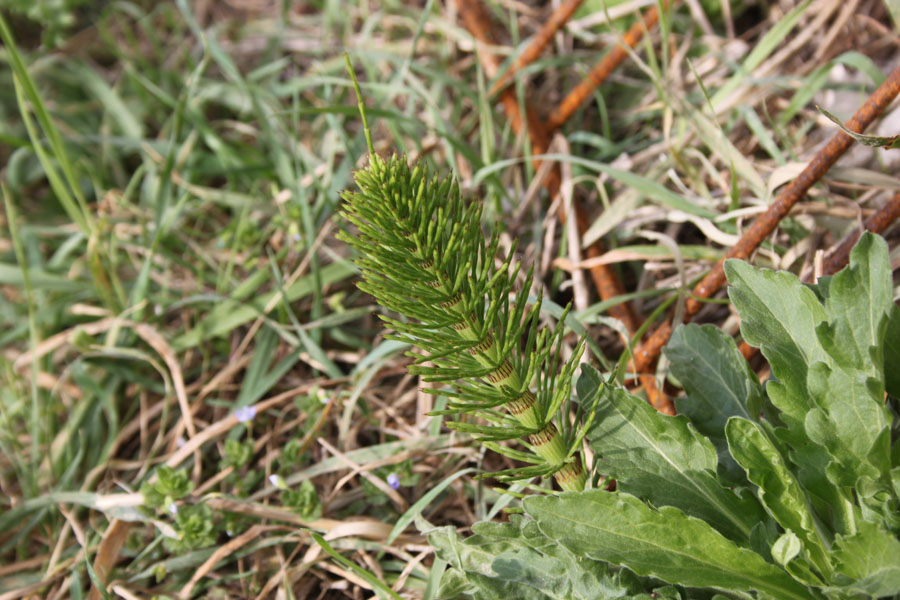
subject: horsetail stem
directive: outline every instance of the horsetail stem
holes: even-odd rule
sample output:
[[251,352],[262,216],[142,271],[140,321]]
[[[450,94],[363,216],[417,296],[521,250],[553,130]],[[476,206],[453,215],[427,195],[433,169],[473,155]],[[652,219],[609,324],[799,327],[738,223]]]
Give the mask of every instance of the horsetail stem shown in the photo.
[[[583,490],[586,480],[580,453],[580,435],[568,422],[567,402],[574,369],[582,346],[560,368],[558,351],[563,329],[538,333],[539,302],[526,310],[525,294],[512,301],[514,280],[519,271],[511,266],[512,250],[500,267],[494,263],[499,245],[496,236],[487,244],[481,228],[481,207],[464,201],[454,180],[429,177],[423,166],[410,167],[404,158],[383,159],[374,153],[368,126],[364,119],[370,164],[354,174],[359,191],[345,194],[344,216],[359,229],[356,236],[343,232],[340,237],[360,252],[356,261],[364,276],[359,288],[373,295],[382,306],[405,317],[402,321],[386,315],[382,317],[397,333],[397,337],[425,350],[431,366],[420,360],[410,368],[426,380],[451,383],[456,389],[448,392],[447,413],[467,413],[487,419],[491,427],[453,421],[447,425],[475,433],[501,453],[505,450],[492,442],[503,439],[525,438],[534,455],[534,467],[524,467],[505,474],[507,479],[553,474],[563,490]],[[359,90],[351,68],[351,76],[359,98]],[[508,416],[494,410],[502,405]],[[530,272],[524,289],[530,288]]]

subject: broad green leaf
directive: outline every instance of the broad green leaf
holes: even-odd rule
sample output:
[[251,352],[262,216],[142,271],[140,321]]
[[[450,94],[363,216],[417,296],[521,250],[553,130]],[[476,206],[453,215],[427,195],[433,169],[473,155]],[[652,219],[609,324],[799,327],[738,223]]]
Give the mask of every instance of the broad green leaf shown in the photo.
[[[734,540],[747,541],[754,525],[765,518],[760,506],[752,497],[740,498],[719,483],[716,476],[717,454],[711,442],[696,431],[685,417],[672,417],[661,414],[644,401],[622,390],[605,387],[598,401],[595,418],[587,436],[590,446],[597,454],[598,470],[615,478],[621,489],[659,506],[676,506],[692,516],[703,519]],[[577,385],[580,403],[588,407],[598,390],[599,374],[587,365]]]
[[851,251],[849,266],[825,282],[819,289],[824,298],[827,321],[819,324],[817,331],[820,342],[832,360],[812,365],[808,374],[808,389],[817,406],[805,418],[805,429],[808,437],[828,450],[834,462],[826,467],[833,482],[843,486],[854,486],[861,477],[883,481],[883,487],[889,487],[890,445],[887,433],[891,419],[883,403],[884,349],[885,334],[893,309],[891,271],[887,245],[880,236],[866,232]]
[[774,562],[771,552],[772,547],[779,535],[777,523],[772,519],[758,523],[753,529],[751,533],[749,548],[761,556],[769,562]]
[[[726,262],[726,272],[732,284],[729,292],[742,317],[742,330],[747,341],[761,347],[778,379],[765,387],[772,402],[785,413],[781,416],[789,428],[776,430],[777,437],[791,446],[790,458],[817,514],[840,532],[853,532],[853,509],[850,503],[855,493],[867,509],[882,514],[892,505],[890,475],[889,415],[883,401],[883,377],[892,370],[885,358],[892,353],[890,340],[884,338],[894,309],[886,246],[878,237],[867,233],[851,253],[851,266],[833,277],[821,278],[817,286],[805,287],[791,274],[757,270],[736,260]],[[866,489],[849,490],[864,480]]]
[[820,587],[823,583],[821,577],[814,572],[805,556],[801,554],[802,542],[791,530],[780,536],[772,545],[770,553],[774,561],[780,565],[796,580],[808,585]]
[[890,466],[890,440],[883,434],[890,428],[890,419],[885,406],[880,402],[884,392],[879,380],[867,377],[864,372],[855,370],[832,369],[819,362],[810,369],[809,378],[810,393],[818,406],[809,412],[805,421],[806,433],[809,439],[826,448],[835,462],[827,466],[830,477],[838,486],[855,486],[858,479],[864,476],[874,479],[884,478],[888,481]]
[[656,577],[665,581],[691,587],[707,587],[738,592],[759,591],[781,599],[809,599],[809,593],[782,570],[767,562],[759,555],[728,540],[703,521],[688,516],[676,508],[666,506],[654,511],[636,497],[623,493],[610,493],[599,489],[585,492],[564,493],[555,497],[529,497],[524,500],[525,511],[535,518],[544,534],[562,544],[578,556],[586,556],[626,566],[638,574]]
[[836,362],[844,367],[859,369],[880,380],[882,376],[883,360],[882,345],[889,315],[893,307],[891,271],[887,245],[881,236],[867,232],[860,237],[850,254],[850,264],[830,279],[825,306],[828,323],[820,325],[819,335],[823,345]]
[[[440,579],[435,596],[437,598],[455,598],[467,600],[473,597],[471,593],[475,589],[473,584],[470,583],[465,572],[460,569],[453,567],[446,567]],[[442,559],[438,558],[443,563],[447,563]]]
[[724,268],[730,284],[729,296],[742,317],[741,332],[748,343],[759,348],[768,361],[778,381],[769,383],[766,389],[771,399],[792,429],[802,431],[802,424],[810,405],[808,398],[807,379],[808,366],[816,362],[830,362],[819,342],[816,333],[816,326],[825,320],[825,311],[813,292],[790,273],[756,269],[745,262],[733,259],[725,262]]
[[484,599],[587,600],[613,598],[649,598],[649,595],[634,595],[639,585],[637,578],[632,581],[610,572],[608,566],[599,561],[577,556],[568,549],[543,535],[535,522],[514,514],[507,523],[480,522],[473,525],[474,535],[461,541],[453,527],[430,528],[421,518],[417,524],[435,548],[437,556],[447,561],[451,569],[442,581],[439,597],[456,598],[462,593]]
[[698,430],[708,436],[724,437],[724,427],[729,417],[737,416],[756,421],[761,409],[762,388],[732,339],[715,325],[682,325],[676,329],[664,351],[671,364],[671,370],[689,395],[678,403],[678,413],[687,415]]
[[592,600],[596,598],[623,598],[628,591],[606,573],[608,567],[599,561],[579,559],[564,547],[549,541],[543,548],[516,548],[508,550],[496,557],[491,566],[499,579],[526,585],[539,591],[546,597],[562,600],[575,599]]
[[900,541],[894,536],[872,523],[865,521],[858,521],[858,531],[852,536],[836,536],[833,552],[838,574],[837,581],[843,591],[873,597],[891,596],[900,593]]
[[[735,417],[728,420],[726,433],[730,451],[738,463],[746,470],[749,480],[758,486],[758,495],[765,508],[782,527],[798,537],[813,564],[824,574],[830,573],[831,567],[827,557],[825,545],[817,532],[815,517],[802,488],[790,470],[783,455],[764,432],[760,425],[746,419]],[[773,557],[777,553],[773,547]]]
[[[826,472],[829,466],[833,461],[826,449],[818,445],[807,441],[799,445],[789,452],[790,459],[794,466],[794,474],[804,490],[816,514],[824,521],[830,525],[830,529],[836,531],[844,531],[843,524],[844,516],[842,512],[850,506],[850,497],[853,493],[847,488],[838,488],[829,478]],[[780,437],[787,431],[783,428],[774,430],[775,436]]]
[[738,416],[756,421],[760,414],[762,402],[762,389],[757,378],[738,349],[733,339],[715,326],[690,324],[677,327],[664,351],[671,364],[671,371],[684,387],[687,396],[675,400],[678,414],[685,415],[699,432],[707,436],[716,447],[719,457],[719,463],[729,474],[730,481],[736,479],[734,471],[739,469],[741,478],[744,474],[730,456],[725,439],[725,425],[729,417]]

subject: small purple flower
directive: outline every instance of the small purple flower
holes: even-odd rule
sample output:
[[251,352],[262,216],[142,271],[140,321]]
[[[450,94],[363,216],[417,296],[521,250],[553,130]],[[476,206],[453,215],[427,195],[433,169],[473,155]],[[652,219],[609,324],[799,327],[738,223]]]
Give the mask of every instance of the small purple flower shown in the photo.
[[281,476],[276,474],[269,475],[269,481],[273,486],[283,490],[287,490],[287,485],[285,481]]
[[388,484],[391,488],[395,490],[399,489],[400,485],[400,481],[398,477],[395,473],[392,473],[387,476],[386,480]]
[[257,414],[257,410],[255,406],[251,405],[249,406],[241,407],[235,410],[234,413],[235,417],[242,423],[246,423],[252,420]]
[[173,502],[169,504],[168,509],[169,511],[173,516],[178,514],[178,509],[177,505]]

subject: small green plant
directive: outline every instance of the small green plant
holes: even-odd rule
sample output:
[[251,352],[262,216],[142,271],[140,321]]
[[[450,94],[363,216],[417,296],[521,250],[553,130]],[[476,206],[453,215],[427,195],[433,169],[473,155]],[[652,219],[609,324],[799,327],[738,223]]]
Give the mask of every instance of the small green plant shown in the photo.
[[[587,435],[599,471],[617,478],[617,491],[592,490],[524,498],[524,510],[532,520],[505,539],[489,540],[482,523],[473,528],[478,535],[456,545],[453,533],[420,525],[451,567],[445,576],[445,589],[464,592],[454,597],[498,598],[484,575],[529,585],[535,598],[560,597],[539,588],[534,563],[520,559],[523,544],[540,550],[562,546],[571,554],[557,553],[553,559],[564,563],[554,574],[586,569],[593,560],[623,566],[643,578],[646,591],[658,580],[684,587],[667,589],[677,598],[695,597],[690,587],[746,598],[817,599],[896,597],[900,592],[900,446],[891,434],[897,423],[896,398],[900,397],[900,310],[894,303],[888,245],[879,236],[865,234],[851,253],[850,267],[808,286],[790,273],[760,270],[740,261],[726,262],[730,297],[742,317],[741,330],[747,342],[759,346],[771,365],[773,377],[763,388],[730,338],[713,326],[685,325],[676,331],[665,353],[688,396],[678,401],[679,417],[670,417],[654,411],[646,402],[605,381],[596,370],[586,367],[576,386],[581,402],[597,403],[597,416]],[[591,591],[575,587],[572,578],[558,581],[569,598],[621,597],[614,588],[598,579]]]
[[[144,504],[159,513],[170,515],[174,520],[174,531],[177,537],[164,537],[164,544],[171,552],[183,552],[211,545],[215,542],[217,533],[212,509],[204,504],[185,504],[179,505],[175,503],[192,493],[193,487],[186,469],[174,469],[163,464],[156,471],[156,480],[151,483],[144,483],[140,490],[144,497]],[[233,452],[238,447],[232,446]]]
[[[527,299],[533,276],[530,270],[516,299],[512,299],[520,265],[513,266],[514,247],[498,267],[498,235],[486,242],[481,223],[481,205],[464,201],[454,180],[431,177],[424,166],[409,166],[405,157],[381,158],[374,151],[364,113],[363,117],[370,154],[368,167],[354,174],[359,191],[345,194],[344,217],[358,228],[356,236],[345,233],[340,237],[360,253],[356,260],[365,280],[358,286],[400,317],[381,315],[400,338],[427,352],[417,356],[411,370],[425,380],[449,383],[454,389],[440,392],[449,396],[448,409],[437,414],[466,414],[482,418],[491,425],[454,421],[448,426],[477,435],[490,448],[533,466],[493,474],[504,480],[554,475],[562,489],[583,490],[586,480],[580,450],[584,428],[571,427],[568,413],[571,379],[581,353],[581,344],[566,361],[561,355],[564,318],[553,332],[539,327],[540,299],[529,306]],[[524,438],[528,453],[498,445],[499,440]]]
[[188,495],[194,488],[185,469],[176,470],[163,464],[156,471],[156,481],[142,484],[140,490],[144,497],[144,502],[147,507],[154,509],[167,509],[176,501]]
[[204,504],[196,504],[179,507],[175,516],[175,530],[178,535],[178,538],[164,537],[164,543],[170,551],[180,553],[209,546],[215,543],[217,535],[212,508]]
[[305,452],[303,440],[298,438],[292,438],[285,445],[279,458],[278,463],[280,471],[287,471],[301,467],[308,459],[308,454]]
[[236,469],[240,469],[249,462],[253,454],[254,443],[250,439],[243,441],[235,439],[227,439],[224,444],[223,454],[219,464],[221,469],[229,467]]
[[282,496],[284,505],[293,509],[305,520],[314,520],[320,518],[322,514],[322,506],[321,501],[313,484],[310,480],[303,480],[297,489],[284,489]]

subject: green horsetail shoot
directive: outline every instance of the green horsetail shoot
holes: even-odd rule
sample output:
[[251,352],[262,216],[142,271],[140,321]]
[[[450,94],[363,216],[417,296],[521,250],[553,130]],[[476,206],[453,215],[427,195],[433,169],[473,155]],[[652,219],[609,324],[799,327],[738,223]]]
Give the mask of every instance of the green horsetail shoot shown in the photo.
[[[495,234],[488,242],[482,230],[482,205],[464,200],[453,178],[432,176],[423,164],[409,165],[405,157],[382,158],[375,153],[359,90],[354,76],[370,155],[368,166],[354,174],[358,191],[345,193],[344,217],[358,228],[357,236],[344,233],[340,237],[360,253],[356,261],[363,275],[359,288],[375,297],[380,305],[399,316],[380,315],[397,334],[391,336],[424,350],[409,369],[426,381],[447,383],[449,388],[435,391],[448,397],[447,409],[434,414],[468,414],[486,421],[488,425],[459,420],[447,423],[454,429],[474,434],[491,449],[532,465],[492,474],[503,481],[553,475],[563,490],[583,490],[587,479],[580,450],[585,427],[570,425],[569,404],[572,378],[584,347],[580,342],[566,360],[562,355],[565,315],[553,330],[539,326],[540,299],[529,305],[527,299],[534,275],[530,268],[519,293],[514,289],[521,265],[514,262],[515,244],[502,262],[498,260],[499,236]],[[520,438],[530,452],[516,451],[497,442]]]

